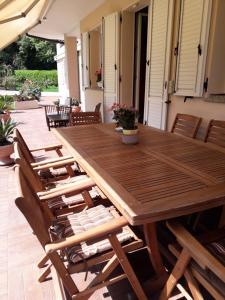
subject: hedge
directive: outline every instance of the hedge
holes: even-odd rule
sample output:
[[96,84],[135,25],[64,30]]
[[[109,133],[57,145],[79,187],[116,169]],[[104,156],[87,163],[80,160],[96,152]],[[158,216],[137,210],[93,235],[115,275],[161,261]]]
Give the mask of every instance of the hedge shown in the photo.
[[50,86],[48,85],[58,86],[57,71],[58,70],[15,70],[16,83],[21,84],[26,80],[30,80],[36,82],[38,85],[43,86]]

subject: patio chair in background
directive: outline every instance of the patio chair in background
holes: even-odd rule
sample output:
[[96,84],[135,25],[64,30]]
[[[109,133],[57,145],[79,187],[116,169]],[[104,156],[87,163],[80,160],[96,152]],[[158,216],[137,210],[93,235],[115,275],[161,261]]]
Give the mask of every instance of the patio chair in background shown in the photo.
[[102,122],[101,113],[99,112],[72,112],[70,116],[70,126],[84,125],[97,124]]
[[207,128],[206,134],[204,140],[206,142],[212,143],[225,148],[225,121],[219,120],[210,120],[210,121]]
[[183,135],[191,138],[195,138],[199,127],[201,122],[201,118],[199,117],[194,116],[185,114],[182,114],[178,113],[175,118],[171,131],[173,133]]
[[[59,175],[67,177],[68,176],[73,176],[75,175],[73,167],[74,163],[75,164],[78,171],[80,170],[78,165],[76,161],[70,156],[63,156],[62,151],[61,153],[62,145],[52,145],[44,147],[33,149],[30,150],[27,145],[19,130],[15,127],[13,136],[14,142],[18,142],[19,143],[22,150],[23,154],[34,169],[41,171],[42,170],[49,170],[50,168],[54,168],[51,172],[53,176],[57,176]],[[54,158],[50,159],[46,159],[43,161],[37,161],[33,155],[33,152],[41,151],[43,150],[46,152],[52,151],[56,151],[59,157]],[[59,169],[55,170],[55,168],[60,168],[60,172]],[[66,167],[63,170],[62,167]]]
[[168,299],[172,291],[181,277],[184,275],[187,281],[193,297],[195,299],[204,300],[197,283],[199,283],[212,295],[214,299],[221,300],[225,299],[225,228],[221,229],[219,233],[207,234],[207,238],[201,240],[204,240],[204,245],[199,242],[200,238],[198,240],[187,231],[182,225],[175,221],[170,221],[167,225],[175,236],[179,245],[177,250],[176,245],[170,245],[170,250],[178,259],[165,285],[160,297],[160,300]]
[[101,102],[99,103],[95,106],[95,108],[94,112],[100,112],[101,104]]
[[42,180],[38,174],[31,166],[26,160],[20,148],[18,143],[14,143],[15,163],[20,166],[27,179],[27,180],[39,197],[43,206],[50,217],[53,218],[58,215],[61,215],[68,212],[73,211],[78,207],[81,209],[91,206],[90,197],[97,197],[97,191],[92,189],[95,185],[95,182],[90,178],[85,175],[77,176],[73,178],[69,181],[68,180],[58,181],[50,181],[50,182]]
[[[72,298],[77,296],[86,299],[92,295],[97,289],[113,284],[123,279],[128,279],[135,293],[140,300],[148,300],[127,258],[126,253],[136,250],[142,247],[143,243],[128,226],[128,223],[125,217],[119,215],[114,207],[105,207],[102,205],[97,206],[76,214],[70,215],[60,221],[52,223],[45,217],[36,195],[32,190],[23,173],[16,169],[16,174],[21,187],[21,196],[15,200],[16,205],[24,215],[42,246],[46,254],[47,259],[49,259],[57,273],[62,284]],[[103,262],[107,262],[102,269],[83,291],[79,291],[72,278],[71,274],[89,269],[93,266],[101,265]],[[124,273],[113,277],[110,275],[120,263]],[[47,268],[38,281],[43,281],[50,271],[50,264]]]
[[72,110],[72,108],[71,107],[55,105],[46,105],[44,106],[45,112],[46,122],[49,130],[51,129],[49,128],[62,127],[67,126],[69,124],[70,114]]

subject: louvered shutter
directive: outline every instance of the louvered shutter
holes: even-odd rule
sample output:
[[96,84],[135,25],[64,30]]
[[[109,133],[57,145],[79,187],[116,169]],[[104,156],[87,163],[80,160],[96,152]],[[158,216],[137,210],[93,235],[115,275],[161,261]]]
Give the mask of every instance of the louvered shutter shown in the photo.
[[148,44],[147,57],[146,80],[145,114],[144,119],[147,125],[162,129],[165,129],[166,124],[167,106],[166,102],[168,99],[167,83],[169,78],[170,61],[171,51],[172,23],[173,10],[174,6],[174,1],[168,0],[154,0],[151,1],[148,31]]
[[89,71],[89,34],[88,32],[84,32],[83,34],[82,32],[82,71],[83,87],[86,88],[90,86]]
[[207,51],[208,38],[211,7],[211,0],[182,0],[181,8],[180,25],[178,48],[177,70],[176,75],[176,95],[191,96],[202,96],[203,92],[203,86],[205,67],[205,62]]
[[112,122],[112,112],[109,111],[114,102],[118,102],[118,86],[119,84],[118,77],[119,45],[119,13],[114,13],[105,17],[103,20],[103,67],[104,89],[104,96],[103,100],[104,108],[104,122]]

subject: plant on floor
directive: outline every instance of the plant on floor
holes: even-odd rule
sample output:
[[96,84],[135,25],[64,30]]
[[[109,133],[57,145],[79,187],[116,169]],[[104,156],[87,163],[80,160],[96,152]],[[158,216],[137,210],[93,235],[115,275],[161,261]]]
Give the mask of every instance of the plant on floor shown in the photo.
[[0,96],[0,120],[8,121],[6,120],[10,119],[10,114],[9,109],[10,111],[13,107],[14,100],[12,96],[11,96],[5,95],[7,96]]
[[79,99],[71,98],[70,99],[71,106],[80,106],[81,102]]
[[70,104],[72,108],[72,111],[75,112],[80,112],[81,108],[80,106],[81,102],[79,99],[71,98],[70,99]]
[[6,121],[2,120],[0,120],[0,146],[4,146],[12,143],[12,136],[14,128],[17,126],[17,123],[10,119]]
[[6,121],[2,120],[0,120],[0,165],[8,165],[12,163],[13,163],[13,159],[9,156],[13,153],[14,149],[13,150],[12,136],[14,128],[17,126],[17,123],[10,119],[9,119]]
[[39,101],[41,96],[41,92],[42,88],[36,83],[35,82],[30,80],[26,80],[23,84],[20,91],[19,90],[19,95],[15,95],[15,101],[22,101],[37,100]]
[[6,95],[4,96],[0,96],[0,114],[3,114],[11,109],[12,109],[12,108],[14,101],[13,96]]

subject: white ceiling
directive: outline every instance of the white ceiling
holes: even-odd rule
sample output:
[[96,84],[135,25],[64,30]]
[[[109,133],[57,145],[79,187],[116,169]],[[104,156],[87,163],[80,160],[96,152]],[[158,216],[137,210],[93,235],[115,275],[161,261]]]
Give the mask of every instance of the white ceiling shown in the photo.
[[41,24],[29,31],[29,34],[51,39],[64,40],[64,34],[71,36],[75,36],[79,37],[80,33],[80,21],[85,17],[92,11],[106,0],[53,0],[49,6],[47,10],[45,15],[46,19],[43,19]]

